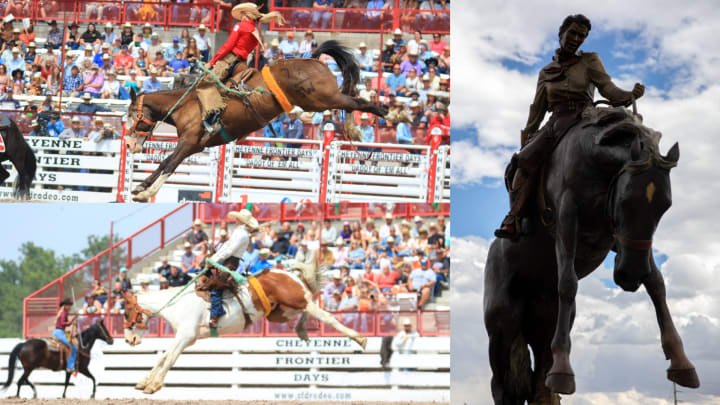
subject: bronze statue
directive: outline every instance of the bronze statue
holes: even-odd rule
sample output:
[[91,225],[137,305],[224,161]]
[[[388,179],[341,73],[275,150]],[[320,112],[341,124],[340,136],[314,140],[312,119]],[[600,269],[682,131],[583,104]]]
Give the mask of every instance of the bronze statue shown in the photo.
[[[517,167],[510,191],[511,210],[495,233],[496,237],[516,237],[519,230],[520,218],[526,216],[526,202],[537,186],[538,170],[547,160],[554,147],[567,130],[580,120],[580,115],[586,106],[592,105],[595,88],[615,106],[631,104],[632,100],[640,98],[644,93],[644,85],[636,83],[632,92],[624,91],[613,84],[610,77],[606,72],[598,55],[592,52],[585,53],[578,50],[591,30],[591,24],[588,18],[583,15],[572,15],[565,18],[559,30],[560,47],[556,52],[552,62],[544,67],[539,74],[536,92],[526,126],[521,132],[521,151],[513,157],[513,167]],[[547,111],[552,112],[550,119],[538,132],[537,130]]]
[[[676,143],[664,157],[659,150],[660,133],[642,125],[642,116],[623,107],[643,94],[643,87],[637,84],[632,93],[623,91],[613,85],[595,54],[576,53],[590,28],[590,22],[583,16],[569,16],[560,29],[561,48],[553,62],[540,73],[536,98],[524,134],[531,138],[510,167],[517,163],[513,189],[525,194],[522,210],[510,213],[524,216],[522,231],[515,219],[506,230],[511,238],[496,238],[490,246],[485,270],[484,319],[489,338],[489,359],[493,375],[491,385],[494,404],[559,404],[559,393],[570,394],[575,391],[574,374],[570,364],[570,334],[575,314],[575,299],[578,281],[599,267],[611,249],[615,251],[614,281],[625,291],[635,291],[643,284],[655,307],[663,351],[670,362],[666,377],[683,386],[695,388],[700,385],[694,367],[684,353],[682,341],[673,324],[666,301],[664,280],[652,256],[652,239],[660,218],[671,205],[670,170],[679,161],[679,147]],[[597,85],[613,106],[599,109],[592,104],[593,87]],[[534,133],[546,109],[554,112],[544,129]],[[512,175],[507,175],[506,184],[510,190]],[[528,346],[532,347],[534,360],[531,364]]]

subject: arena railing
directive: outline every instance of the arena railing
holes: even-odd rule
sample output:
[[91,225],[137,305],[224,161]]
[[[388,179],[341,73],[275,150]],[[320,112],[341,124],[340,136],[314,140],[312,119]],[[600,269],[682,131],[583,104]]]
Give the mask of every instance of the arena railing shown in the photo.
[[[334,312],[333,314],[342,324],[355,330],[367,337],[380,336],[391,336],[397,334],[402,328],[402,321],[407,318],[411,320],[414,329],[422,336],[450,336],[450,311],[418,310],[416,311],[378,311],[356,312]],[[300,316],[285,323],[279,323],[271,322],[264,318],[260,319],[241,332],[221,336],[225,337],[292,337],[297,335],[294,329]],[[106,326],[113,337],[120,338],[124,336],[123,324],[124,318],[122,312],[112,314],[82,314],[78,316],[80,330],[84,329],[99,319],[103,319]],[[160,317],[152,317],[148,323],[148,327],[143,336],[147,338],[156,337],[175,337],[174,332],[170,324]],[[332,337],[343,336],[342,333],[310,316],[305,324],[309,337]],[[50,336],[50,331],[39,331],[29,335],[25,338]],[[54,317],[56,311],[43,314],[33,314],[34,317],[40,317],[44,320],[49,316]]]
[[[301,221],[329,219],[333,220],[350,219],[358,219],[364,222],[368,219],[381,218],[390,212],[394,217],[406,219],[410,221],[416,216],[450,216],[450,203],[395,203],[389,208],[387,203],[367,203],[341,202],[336,204],[328,203],[324,204],[314,203],[299,204],[291,203],[270,204],[254,203],[250,204],[251,209],[258,220],[262,222],[271,221]],[[246,208],[248,204],[238,203],[223,204],[215,203],[206,203],[198,206],[198,218],[206,223],[213,224],[225,219],[230,211]]]
[[[56,20],[61,23],[66,20],[70,22],[86,22],[122,24],[126,22],[137,24],[149,23],[166,29],[179,26],[195,27],[202,23],[211,31],[231,29],[230,7],[208,3],[181,3],[128,1],[114,0],[104,1],[60,0],[52,1],[30,0],[27,6],[10,11],[16,19],[28,18],[35,24],[42,21]],[[390,26],[394,29],[399,28],[406,32],[418,30],[427,33],[450,34],[450,10],[423,10],[401,9],[399,0],[395,0],[394,8],[378,10],[373,9],[333,8],[323,10],[280,6],[271,9],[281,12],[289,22],[288,26],[281,27],[271,23],[271,29],[280,31],[289,30],[307,30],[341,32],[380,32]]]
[[60,301],[67,296],[77,301],[90,292],[96,278],[111,292],[113,282],[121,267],[131,267],[180,237],[189,230],[196,215],[196,205],[185,203],[129,236],[113,244],[103,251],[25,298],[23,305],[24,316],[23,329],[25,336],[36,336],[44,334],[52,321],[52,315],[49,319],[47,315],[56,313]]

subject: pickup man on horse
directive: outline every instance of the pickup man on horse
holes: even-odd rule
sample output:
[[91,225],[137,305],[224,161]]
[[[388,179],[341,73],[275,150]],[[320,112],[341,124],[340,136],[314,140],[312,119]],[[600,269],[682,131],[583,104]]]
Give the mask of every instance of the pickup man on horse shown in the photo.
[[[525,128],[521,132],[521,151],[513,156],[508,174],[508,181],[511,207],[500,228],[495,231],[495,236],[502,238],[516,238],[519,233],[520,219],[527,215],[527,201],[536,189],[540,171],[561,138],[574,125],[580,121],[583,110],[592,105],[595,88],[614,106],[627,106],[644,94],[644,86],[637,82],[632,91],[625,91],[617,87],[606,72],[597,53],[591,52],[583,53],[579,49],[591,29],[590,20],[582,14],[566,16],[559,30],[560,47],[556,52],[552,62],[540,71],[534,100],[530,107],[529,117]],[[553,112],[548,121],[538,132],[538,127],[544,118],[546,111]],[[514,178],[511,172],[515,168]]]
[[[250,241],[250,234],[258,228],[258,222],[252,215],[250,211],[245,209],[238,211],[231,211],[227,217],[236,220],[237,224],[230,237],[222,246],[210,259],[225,266],[232,270],[236,270],[239,266],[240,259],[245,252]],[[210,322],[210,328],[217,328],[218,320],[225,312],[222,306],[222,299],[223,289],[212,289],[210,295],[211,299]],[[214,277],[225,277],[230,276],[226,281],[232,283],[232,277],[228,274],[219,270],[213,269]]]
[[66,328],[76,323],[77,319],[76,317],[69,321],[69,313],[74,302],[69,298],[65,298],[60,304],[60,309],[56,317],[55,328],[53,331],[52,336],[66,346],[71,352],[67,360],[66,371],[70,373],[74,372],[76,357],[76,346],[69,341],[65,333]]
[[229,77],[237,64],[243,64],[243,70],[247,68],[246,64],[248,55],[259,45],[264,48],[262,39],[255,25],[256,20],[264,23],[275,20],[280,26],[286,22],[279,12],[262,13],[257,10],[258,5],[251,3],[241,3],[232,8],[232,17],[240,21],[234,25],[228,39],[209,62],[212,74],[208,73],[203,77],[203,81],[198,88],[198,94],[203,110],[203,125],[208,133],[212,133],[215,129],[215,124],[225,107],[224,103],[215,83],[214,74],[222,83]]

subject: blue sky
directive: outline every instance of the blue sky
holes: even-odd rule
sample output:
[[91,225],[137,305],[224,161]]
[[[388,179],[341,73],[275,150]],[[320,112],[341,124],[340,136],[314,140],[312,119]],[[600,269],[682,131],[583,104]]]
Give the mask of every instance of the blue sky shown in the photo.
[[105,235],[110,233],[110,221],[116,221],[113,232],[123,237],[128,236],[175,208],[179,204],[148,204],[144,205],[130,204],[22,204],[2,204],[3,227],[6,231],[0,233],[1,259],[18,259],[18,249],[25,241],[32,241],[37,245],[54,250],[57,254],[68,255],[78,252],[87,246],[87,235]]
[[[680,142],[681,156],[678,167],[672,170],[673,205],[663,218],[655,235],[653,252],[666,281],[669,307],[690,359],[694,362],[702,382],[699,390],[682,389],[681,400],[687,404],[720,404],[720,355],[720,339],[720,227],[720,214],[713,208],[720,205],[720,185],[715,174],[720,146],[717,136],[720,125],[720,44],[720,8],[714,0],[679,4],[670,0],[628,2],[624,0],[562,2],[533,1],[515,2],[458,0],[451,24],[453,67],[451,112],[453,171],[452,210],[453,253],[452,348],[461,347],[462,356],[452,356],[452,403],[491,404],[486,335],[477,303],[482,302],[484,263],[493,232],[509,208],[502,177],[506,163],[519,146],[519,132],[526,122],[528,109],[534,95],[538,70],[550,61],[557,46],[557,30],[565,15],[581,12],[590,17],[593,27],[581,50],[598,53],[617,86],[630,90],[636,81],[646,85],[646,95],[637,102],[646,125],[662,132],[661,151],[666,152],[675,141]],[[620,291],[612,281],[613,255],[609,256],[598,271],[580,282],[571,361],[575,369],[578,393],[562,400],[571,404],[671,404],[671,385],[664,377],[665,368],[653,306],[643,288],[634,294]]]

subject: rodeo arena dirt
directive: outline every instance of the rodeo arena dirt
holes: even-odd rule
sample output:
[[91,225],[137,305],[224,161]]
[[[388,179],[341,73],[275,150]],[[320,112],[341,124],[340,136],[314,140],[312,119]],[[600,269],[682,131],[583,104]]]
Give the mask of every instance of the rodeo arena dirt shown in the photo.
[[[20,399],[3,398],[3,403],[15,404],[96,403],[100,404],[179,403],[251,403],[255,404],[344,403],[450,403],[450,292],[449,203],[298,203],[183,203],[25,298],[23,305],[23,339],[0,339],[0,366],[10,382],[2,396],[20,395]],[[227,314],[220,318],[217,337],[212,337],[206,324],[210,304],[200,300],[194,288],[195,276],[221,246],[250,229],[255,229],[237,268],[265,266],[255,279],[261,286],[243,281],[235,297],[227,290],[222,301]],[[55,363],[34,370],[19,344],[28,339],[46,339],[56,323],[58,308],[65,298],[75,299],[69,316],[78,315],[78,345],[90,354],[77,356],[78,372],[65,387],[65,373],[47,370]],[[307,307],[299,312],[290,311],[289,296],[299,285],[306,293]],[[186,329],[195,307],[199,310],[201,323]],[[29,383],[16,384],[26,376]],[[260,295],[270,302],[266,308]]]
[[[8,119],[14,121],[35,156],[35,175],[27,194],[34,201],[70,202],[183,201],[230,202],[240,201],[315,202],[365,201],[450,202],[449,101],[450,60],[449,37],[449,6],[444,2],[423,10],[412,2],[389,0],[381,9],[339,8],[331,4],[322,11],[298,7],[295,1],[275,1],[271,9],[283,15],[286,25],[274,22],[258,25],[266,50],[250,54],[247,65],[262,71],[225,84],[228,107],[215,130],[202,138],[196,150],[181,141],[189,134],[187,125],[174,126],[161,121],[180,122],[188,116],[200,117],[192,85],[207,71],[204,64],[226,40],[233,24],[229,2],[187,3],[110,1],[100,3],[71,0],[49,2],[33,1],[5,4],[2,36],[13,43],[0,55],[6,62],[0,71],[0,111],[3,127],[0,152],[0,201],[18,198],[14,188],[29,173],[9,153],[17,147],[9,137]],[[315,49],[328,53],[318,56],[328,76],[308,84],[285,84],[281,79],[283,67],[312,56]],[[165,94],[170,98],[154,112],[152,97]],[[228,113],[238,106],[243,114],[236,114],[241,126],[233,126]],[[313,101],[325,86],[337,94]]]

